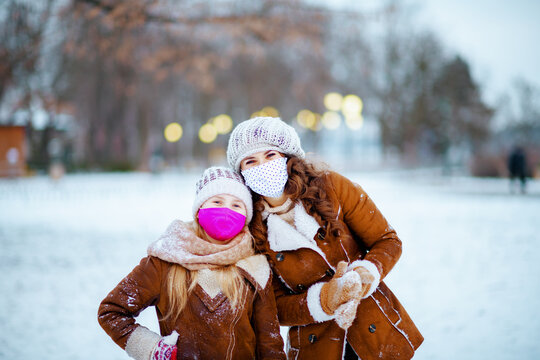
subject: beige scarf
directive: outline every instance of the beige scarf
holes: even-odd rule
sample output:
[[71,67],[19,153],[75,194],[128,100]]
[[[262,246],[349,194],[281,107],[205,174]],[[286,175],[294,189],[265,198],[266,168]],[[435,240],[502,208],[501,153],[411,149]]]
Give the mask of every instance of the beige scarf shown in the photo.
[[175,219],[169,226],[163,235],[149,246],[147,251],[148,255],[157,257],[165,261],[178,264],[190,270],[212,269],[237,263],[238,261],[254,254],[252,243],[252,237],[248,230],[243,231],[226,244],[213,244],[195,235],[193,222],[187,223]]

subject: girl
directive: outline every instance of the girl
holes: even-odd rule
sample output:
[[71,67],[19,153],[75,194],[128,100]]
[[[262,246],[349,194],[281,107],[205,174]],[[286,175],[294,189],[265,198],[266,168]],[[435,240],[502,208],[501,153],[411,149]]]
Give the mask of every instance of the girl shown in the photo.
[[240,123],[231,134],[227,153],[229,164],[243,175],[247,185],[253,191],[255,208],[254,219],[250,226],[258,250],[267,255],[273,268],[275,292],[279,318],[282,325],[289,326],[288,356],[294,359],[410,359],[424,339],[398,300],[382,281],[401,255],[401,242],[394,231],[362,188],[335,172],[319,170],[305,160],[299,138],[294,129],[277,118],[259,117]]
[[[113,340],[133,358],[139,360],[198,359],[284,359],[283,342],[280,334],[268,262],[263,255],[254,255],[251,236],[247,227],[252,217],[252,202],[250,193],[239,175],[227,168],[215,167],[206,170],[197,184],[196,197],[193,207],[194,222],[174,221],[160,238],[149,246],[147,257],[107,295],[99,307],[98,318],[100,324]],[[145,308],[152,305],[156,307],[161,336],[136,323],[134,318]]]

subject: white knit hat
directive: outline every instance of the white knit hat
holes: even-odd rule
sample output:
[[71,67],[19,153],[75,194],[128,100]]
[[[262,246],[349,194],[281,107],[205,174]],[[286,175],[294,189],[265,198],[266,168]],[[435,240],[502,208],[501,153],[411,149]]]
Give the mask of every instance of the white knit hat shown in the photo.
[[294,128],[284,122],[280,118],[266,117],[256,117],[242,122],[235,127],[229,139],[227,157],[229,165],[237,171],[239,171],[241,161],[248,156],[261,151],[274,150],[278,151],[284,154],[304,158],[305,154],[301,146],[300,139]]
[[247,212],[246,217],[246,224],[251,221],[253,210],[251,194],[249,188],[245,185],[241,176],[229,168],[223,167],[212,167],[205,170],[200,179],[196,185],[196,197],[192,206],[193,217],[196,218],[200,206],[207,200],[213,196],[220,194],[230,194],[242,200],[246,207]]

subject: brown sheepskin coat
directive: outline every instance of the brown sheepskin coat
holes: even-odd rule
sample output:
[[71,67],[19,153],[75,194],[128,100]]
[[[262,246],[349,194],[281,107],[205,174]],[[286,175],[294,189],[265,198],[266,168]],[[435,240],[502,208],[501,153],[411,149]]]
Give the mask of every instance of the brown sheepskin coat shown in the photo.
[[[295,211],[294,227],[275,217],[268,217],[265,223],[268,229],[268,238],[260,251],[268,256],[274,275],[273,281],[280,325],[289,326],[288,359],[342,359],[346,340],[362,359],[410,359],[424,339],[401,304],[387,286],[381,281],[375,291],[367,298],[360,302],[354,322],[347,332],[339,327],[334,320],[328,320],[326,314],[316,310],[320,305],[319,293],[313,290],[331,279],[339,261],[356,262],[368,261],[381,280],[388,274],[400,257],[402,244],[395,232],[362,188],[337,173],[328,172],[325,176],[327,186],[326,191],[346,232],[335,237],[325,224],[320,224],[299,204],[302,211]],[[306,244],[299,235],[310,240],[311,244]]]
[[101,303],[98,313],[99,323],[117,344],[124,349],[134,332],[144,334],[130,345],[136,349],[131,351],[148,354],[135,348],[149,342],[145,337],[148,330],[136,332],[140,325],[136,323],[135,318],[141,311],[149,306],[155,306],[159,322],[161,336],[169,335],[174,331],[179,333],[177,344],[178,350],[177,359],[284,359],[283,342],[279,332],[275,301],[271,283],[270,269],[264,256],[256,255],[240,261],[236,264],[248,285],[248,291],[243,306],[237,311],[232,311],[227,298],[221,292],[213,298],[198,284],[188,300],[186,307],[176,321],[162,318],[169,311],[169,302],[166,289],[166,278],[172,264],[153,256],[144,257],[138,266],[113,289]]

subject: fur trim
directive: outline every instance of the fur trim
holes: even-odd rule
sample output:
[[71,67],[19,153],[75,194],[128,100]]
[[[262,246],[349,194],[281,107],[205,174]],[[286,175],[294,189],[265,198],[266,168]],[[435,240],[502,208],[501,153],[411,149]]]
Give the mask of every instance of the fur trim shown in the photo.
[[212,299],[216,297],[222,290],[220,286],[219,280],[216,274],[213,270],[209,269],[202,269],[198,271],[198,275],[197,282],[201,287]]
[[336,317],[333,315],[328,315],[322,308],[320,301],[320,297],[321,289],[325,282],[319,282],[314,284],[308,289],[307,294],[307,304],[310,314],[316,322],[322,322],[331,320]]
[[363,267],[371,273],[374,278],[374,280],[371,284],[370,288],[367,294],[363,298],[363,299],[371,296],[378,286],[380,282],[381,275],[376,265],[368,260],[356,260],[348,266],[348,270],[352,270],[358,267]]
[[143,326],[138,326],[131,334],[128,339],[126,345],[125,350],[130,357],[137,360],[151,360],[151,358],[153,351],[160,340],[161,336],[155,333],[147,328]]
[[303,205],[300,202],[295,205],[294,212],[294,220],[296,229],[303,235],[308,239],[314,239],[320,227],[317,221],[310,215],[306,211]]
[[319,225],[314,218],[307,214],[304,208],[301,204],[296,204],[294,209],[295,213],[295,227],[292,226],[278,216],[270,213],[267,220],[268,236],[268,242],[271,250],[276,252],[285,251],[291,251],[303,248],[307,248],[319,253],[327,263],[329,267],[334,268],[328,261],[325,254],[317,245],[314,238],[319,228]]
[[269,264],[265,255],[258,255],[254,255],[247,258],[243,259],[236,263],[236,267],[237,266],[243,269],[250,275],[254,278],[256,282],[260,285],[263,290],[267,285],[270,280],[271,276],[271,272]]

